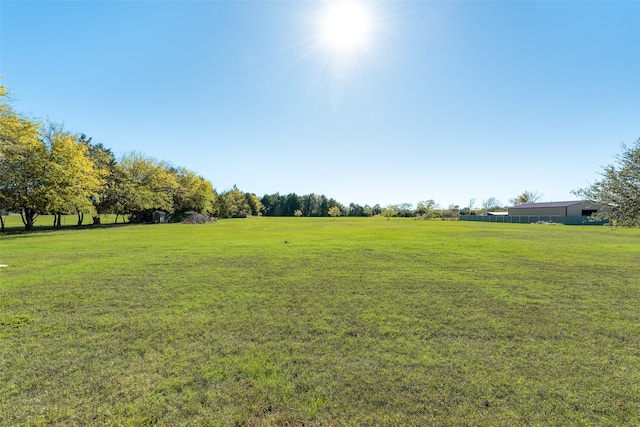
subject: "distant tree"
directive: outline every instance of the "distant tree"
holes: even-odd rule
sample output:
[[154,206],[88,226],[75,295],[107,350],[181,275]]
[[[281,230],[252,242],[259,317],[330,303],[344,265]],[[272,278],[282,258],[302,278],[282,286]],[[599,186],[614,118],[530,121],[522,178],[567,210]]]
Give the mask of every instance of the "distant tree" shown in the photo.
[[346,216],[348,212],[347,208],[332,198],[328,198],[327,201],[327,212],[325,216],[329,215],[329,210],[334,207],[337,207],[339,211],[341,216]]
[[294,212],[294,216],[298,218],[302,216],[302,210],[298,209]]
[[374,216],[382,214],[382,210],[381,205],[377,204],[373,206],[365,205],[364,210],[365,214],[368,216]]
[[440,212],[440,216],[443,218],[457,218],[459,215],[460,209],[459,205],[452,204],[451,203],[447,209],[442,209]]
[[574,191],[575,194],[594,204],[604,207],[596,215],[596,219],[605,219],[615,226],[636,227],[640,226],[640,138],[638,138],[631,147],[621,144],[622,153],[616,155],[617,165],[607,165],[601,174],[602,179],[585,188]]
[[348,208],[348,216],[360,217],[367,216],[363,207],[355,203],[350,203],[350,204]]
[[261,214],[267,216],[295,216],[295,211],[300,210],[303,216],[311,216],[315,217],[328,216],[331,208],[335,206],[339,208],[340,214],[344,216],[349,214],[349,208],[342,205],[333,198],[328,198],[323,195],[317,195],[313,193],[300,196],[295,193],[291,193],[286,195],[274,194],[266,194],[260,199],[261,205]]
[[302,216],[312,216],[313,209],[315,204],[315,196],[313,193],[308,195],[304,195],[300,197],[300,201],[301,205],[300,208],[302,211]]
[[397,205],[396,204],[397,211],[398,209],[397,215],[403,217],[410,217],[414,216],[413,205],[410,203],[401,203]]
[[293,216],[296,210],[301,208],[300,201],[298,195],[294,193],[289,193],[286,197],[284,201],[284,212],[281,214],[284,216]]
[[392,217],[397,216],[398,212],[397,206],[393,205],[389,205],[383,209],[381,213],[383,214],[381,215],[387,218],[388,221]]
[[261,211],[262,215],[267,216],[279,216],[281,211],[279,199],[279,193],[275,193],[270,195],[266,194],[260,199],[261,205]]
[[475,206],[476,198],[471,198],[465,207],[460,210],[460,215],[475,215],[474,206]]
[[462,215],[475,215],[476,213],[474,210],[475,199],[471,199],[468,204],[464,207],[460,209],[459,214]]
[[341,211],[339,207],[337,206],[333,206],[329,209],[328,214],[328,215],[334,218],[334,221],[336,217],[341,215]]
[[496,211],[504,209],[501,205],[501,203],[498,199],[494,197],[490,197],[482,202],[482,206],[485,212]]
[[512,199],[510,199],[510,203],[515,204],[513,205],[518,205],[526,203],[534,203],[539,200],[543,196],[536,191],[525,191],[520,195]]
[[438,206],[433,199],[428,199],[430,200],[420,201],[418,204],[416,210],[416,214],[424,218],[433,218],[437,216],[437,212]]
[[251,208],[244,193],[242,192],[234,185],[231,190],[221,193],[218,198],[218,208],[219,216],[227,218],[239,218],[251,215]]
[[251,193],[245,193],[245,198],[249,207],[249,214],[253,216],[257,216],[261,215],[262,208],[262,204],[260,200],[255,194]]
[[321,216],[323,217],[328,216],[328,212],[330,207],[328,200],[324,195],[319,195],[321,196],[317,196],[316,202],[317,208],[316,213],[317,211],[317,216]]

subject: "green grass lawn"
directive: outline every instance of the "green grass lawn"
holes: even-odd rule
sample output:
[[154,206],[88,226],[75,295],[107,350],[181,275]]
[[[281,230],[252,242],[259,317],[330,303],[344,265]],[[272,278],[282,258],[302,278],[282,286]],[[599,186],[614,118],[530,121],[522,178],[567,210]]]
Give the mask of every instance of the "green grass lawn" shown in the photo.
[[0,288],[0,425],[106,425],[387,426],[640,425],[640,231],[607,228],[408,220],[372,218],[257,218],[198,225],[178,224],[91,228],[4,235],[0,241]]

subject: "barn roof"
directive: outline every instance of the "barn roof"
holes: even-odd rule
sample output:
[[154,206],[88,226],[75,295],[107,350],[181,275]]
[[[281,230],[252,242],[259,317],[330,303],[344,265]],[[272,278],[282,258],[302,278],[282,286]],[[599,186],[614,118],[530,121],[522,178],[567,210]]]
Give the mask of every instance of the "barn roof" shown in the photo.
[[577,201],[566,201],[554,202],[532,203],[525,203],[513,206],[508,209],[521,208],[543,208],[562,207],[566,207],[578,204],[583,203],[582,199]]

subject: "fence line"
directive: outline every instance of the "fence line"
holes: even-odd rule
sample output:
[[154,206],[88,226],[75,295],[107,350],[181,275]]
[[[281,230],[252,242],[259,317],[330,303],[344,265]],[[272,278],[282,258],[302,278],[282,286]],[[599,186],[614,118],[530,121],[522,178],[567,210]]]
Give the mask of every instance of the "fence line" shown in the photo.
[[559,216],[537,215],[521,215],[517,216],[507,215],[460,215],[460,221],[467,221],[488,222],[507,223],[521,223],[525,224],[536,223],[557,223],[567,225],[602,225],[606,223],[606,221],[592,221],[589,216]]

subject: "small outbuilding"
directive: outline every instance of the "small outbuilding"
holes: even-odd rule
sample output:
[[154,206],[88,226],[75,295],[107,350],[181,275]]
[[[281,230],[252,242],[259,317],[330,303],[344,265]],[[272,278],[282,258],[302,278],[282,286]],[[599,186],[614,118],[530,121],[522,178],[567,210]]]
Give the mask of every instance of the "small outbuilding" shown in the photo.
[[165,223],[166,216],[166,212],[165,212],[158,210],[153,212],[152,217],[153,223],[159,224],[161,223]]

